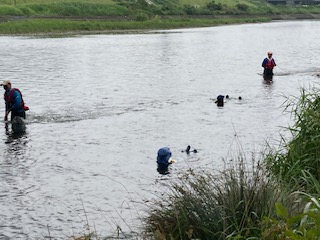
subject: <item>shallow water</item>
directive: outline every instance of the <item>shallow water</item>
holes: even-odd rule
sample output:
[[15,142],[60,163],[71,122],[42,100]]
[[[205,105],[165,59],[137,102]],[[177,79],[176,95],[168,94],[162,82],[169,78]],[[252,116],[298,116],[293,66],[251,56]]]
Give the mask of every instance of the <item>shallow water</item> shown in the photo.
[[[265,141],[276,146],[281,134],[290,136],[283,128],[292,123],[291,115],[283,113],[282,105],[287,96],[299,96],[300,88],[315,85],[320,80],[315,74],[320,72],[319,61],[320,50],[318,44],[320,21],[293,21],[152,32],[138,35],[92,35],[63,38],[0,37],[1,55],[0,62],[1,78],[11,80],[14,86],[22,91],[26,104],[30,107],[26,122],[27,132],[21,136],[16,136],[5,130],[5,123],[0,131],[0,179],[0,239],[43,239],[50,236],[55,239],[65,239],[84,230],[87,222],[102,236],[116,234],[118,225],[128,235],[140,222],[135,220],[142,212],[144,200],[157,197],[159,189],[167,179],[174,178],[178,172],[190,167],[219,168],[223,165],[223,159],[227,159],[240,152],[250,157],[264,149]],[[169,176],[163,177],[156,170],[156,152],[162,146],[169,146],[177,163],[172,166]],[[262,70],[261,63],[268,50],[273,50],[277,65],[273,82],[265,82],[260,74]],[[213,101],[219,94],[231,96],[223,108],[218,108]],[[188,145],[197,149],[199,153],[187,155],[181,152]],[[0,102],[0,116],[4,115],[4,104]]]

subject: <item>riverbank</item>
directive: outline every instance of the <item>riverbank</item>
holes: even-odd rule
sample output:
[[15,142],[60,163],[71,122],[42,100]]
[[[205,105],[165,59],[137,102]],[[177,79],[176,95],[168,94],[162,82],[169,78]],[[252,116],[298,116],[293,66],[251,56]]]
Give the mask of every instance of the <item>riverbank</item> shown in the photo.
[[174,29],[184,28],[205,27],[233,24],[258,23],[267,22],[277,20],[291,20],[320,19],[320,14],[275,14],[271,15],[238,15],[234,16],[228,15],[219,16],[203,15],[161,17],[157,16],[152,19],[143,21],[137,21],[125,16],[83,17],[77,17],[73,16],[67,17],[55,17],[51,16],[35,17],[21,17],[13,16],[4,18],[2,17],[0,22],[0,35],[28,35],[51,36],[60,36],[92,34],[130,34],[145,33],[153,30]]
[[151,30],[176,29],[180,28],[203,27],[232,24],[252,23],[261,22],[267,22],[272,20],[271,18],[263,17],[224,17],[214,18],[176,17],[164,18],[156,17],[150,20],[139,21],[128,19],[114,20],[110,20],[109,17],[103,18],[80,18],[70,17],[66,18],[42,17],[12,19],[1,23],[0,32],[1,35],[62,35],[89,34],[110,34],[133,33],[145,33]]

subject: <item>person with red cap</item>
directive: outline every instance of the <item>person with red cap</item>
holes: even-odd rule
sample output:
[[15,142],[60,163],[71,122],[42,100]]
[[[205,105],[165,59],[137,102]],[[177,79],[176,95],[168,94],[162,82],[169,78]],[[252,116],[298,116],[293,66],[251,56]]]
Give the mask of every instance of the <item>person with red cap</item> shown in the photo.
[[4,121],[8,121],[8,116],[11,112],[11,121],[17,116],[21,117],[21,118],[25,119],[26,116],[25,111],[27,108],[24,104],[22,94],[19,89],[11,87],[11,82],[8,80],[4,80],[0,85],[1,87],[2,85],[5,91],[4,95],[5,105],[5,114]]
[[262,65],[263,69],[264,67],[264,71],[263,75],[266,77],[271,77],[272,79],[273,73],[273,69],[276,65],[275,61],[272,56],[273,54],[270,50],[267,54],[267,57],[263,60]]

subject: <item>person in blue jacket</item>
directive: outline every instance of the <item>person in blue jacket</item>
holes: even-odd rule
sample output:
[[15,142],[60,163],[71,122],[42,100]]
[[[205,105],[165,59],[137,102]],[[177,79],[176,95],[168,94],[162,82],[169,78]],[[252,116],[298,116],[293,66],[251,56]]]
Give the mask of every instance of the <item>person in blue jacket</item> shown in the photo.
[[0,86],[4,86],[3,87],[5,91],[4,95],[5,105],[5,112],[4,121],[8,121],[8,116],[11,112],[11,121],[17,116],[21,117],[21,118],[25,119],[26,116],[25,111],[25,107],[22,95],[19,89],[11,87],[11,82],[8,80],[4,80]]
[[163,147],[158,150],[157,159],[157,163],[158,167],[157,169],[159,173],[164,174],[168,173],[168,166],[176,161],[171,158],[172,155],[171,150],[167,147]]

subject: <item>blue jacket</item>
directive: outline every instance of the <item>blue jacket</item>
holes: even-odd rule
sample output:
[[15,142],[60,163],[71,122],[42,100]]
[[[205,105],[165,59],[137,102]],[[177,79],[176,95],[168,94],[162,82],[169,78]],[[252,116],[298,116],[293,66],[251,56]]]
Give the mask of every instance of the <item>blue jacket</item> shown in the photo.
[[24,110],[24,104],[21,93],[20,92],[18,89],[14,89],[10,88],[11,89],[6,90],[4,94],[4,97],[6,105],[6,110],[9,110],[17,112],[23,112]]

